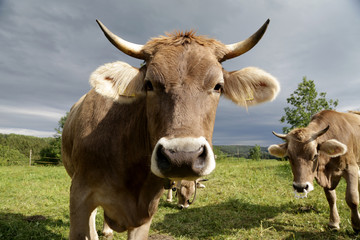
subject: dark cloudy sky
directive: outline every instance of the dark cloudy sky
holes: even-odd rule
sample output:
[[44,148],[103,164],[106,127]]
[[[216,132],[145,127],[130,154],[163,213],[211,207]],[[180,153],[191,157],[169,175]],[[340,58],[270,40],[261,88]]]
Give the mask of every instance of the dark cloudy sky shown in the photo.
[[275,101],[246,109],[238,107],[226,99],[222,99],[218,109],[213,140],[213,144],[235,144],[268,146],[279,141],[270,132],[274,130],[280,133],[283,126],[279,121],[287,105],[286,99],[297,87],[304,76],[315,81],[318,92],[327,92],[327,99],[339,99],[338,111],[360,110],[360,2],[356,0],[341,1],[335,0],[300,1],[258,0],[247,1],[235,0],[138,0],[131,1],[115,0],[94,1],[90,0],[0,0],[0,132],[25,134],[39,136],[52,136],[58,121],[82,95],[89,90],[88,77],[97,67],[105,63],[121,60],[139,68],[141,62],[118,51],[106,39],[96,24],[95,19],[99,19],[112,31],[126,40],[143,45],[148,39],[176,29],[181,30],[195,29],[200,34],[215,38],[227,44],[242,40],[253,34],[269,17],[271,21],[268,29],[262,40],[250,52],[224,63],[226,70],[236,70],[249,66],[257,66],[277,77],[281,85],[281,92]]

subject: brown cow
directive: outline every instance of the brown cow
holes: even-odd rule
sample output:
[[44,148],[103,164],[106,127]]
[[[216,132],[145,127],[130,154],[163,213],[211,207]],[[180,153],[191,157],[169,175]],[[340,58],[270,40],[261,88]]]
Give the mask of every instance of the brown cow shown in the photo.
[[[178,199],[178,203],[177,204],[180,209],[188,208],[194,201],[196,197],[196,189],[199,188],[205,188],[205,186],[200,182],[204,181],[208,181],[205,179],[198,179],[200,180],[192,181],[182,180],[177,182],[173,181],[172,182],[170,187],[168,190],[166,202],[172,202],[173,189],[174,190],[176,191],[176,195]],[[191,201],[190,199],[193,195],[193,200]]]
[[353,229],[357,232],[360,230],[360,218],[358,210],[359,198],[359,175],[360,153],[360,115],[353,113],[342,113],[330,110],[324,110],[315,115],[307,127],[303,128],[295,129],[286,135],[273,133],[278,137],[285,140],[285,143],[278,145],[271,145],[268,150],[273,155],[279,157],[288,157],[290,162],[294,179],[293,183],[293,187],[298,197],[306,197],[307,193],[313,190],[312,180],[315,178],[318,184],[324,189],[330,208],[330,220],[328,225],[332,228],[339,229],[340,220],[336,205],[336,194],[335,190],[342,176],[346,181],[347,185],[346,190],[346,201],[351,211],[351,220]]
[[135,68],[123,62],[110,63],[100,67],[90,76],[90,83],[93,88],[73,106],[63,129],[62,146],[63,163],[72,180],[70,192],[70,239],[98,239],[95,224],[96,207],[100,206],[104,209],[105,220],[112,229],[119,232],[128,230],[128,239],[146,239],[152,219],[163,191],[164,178],[175,180],[194,180],[211,173],[215,166],[215,161],[212,149],[212,136],[216,110],[221,94],[241,106],[250,106],[274,99],[280,89],[276,79],[262,70],[252,67],[232,72],[225,71],[222,67],[221,62],[238,56],[248,51],[260,40],[268,25],[269,20],[253,35],[244,41],[229,45],[225,45],[213,39],[197,36],[192,32],[170,34],[166,37],[154,38],[144,45],[129,43],[110,32],[103,24],[97,21],[105,35],[115,47],[130,56],[144,60],[142,68]]

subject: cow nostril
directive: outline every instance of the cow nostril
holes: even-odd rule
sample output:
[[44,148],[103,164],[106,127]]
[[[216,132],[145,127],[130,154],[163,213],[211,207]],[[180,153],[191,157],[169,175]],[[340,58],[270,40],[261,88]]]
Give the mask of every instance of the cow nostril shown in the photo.
[[308,190],[309,186],[310,185],[306,184],[305,190]]
[[199,149],[199,158],[204,159],[205,159],[207,155],[207,151],[205,147],[203,146],[202,145]]
[[197,150],[197,155],[193,165],[193,169],[201,169],[205,166],[206,162],[207,154],[208,156],[207,149],[203,146],[198,149],[200,150]]
[[161,145],[159,145],[159,146],[156,153],[157,159],[157,163],[159,168],[164,170],[167,169],[171,168],[171,164],[169,160],[169,157],[167,153],[165,148]]
[[304,192],[304,190],[308,188],[308,185],[304,186],[302,185],[298,185],[294,183],[293,186],[294,189],[298,192]]

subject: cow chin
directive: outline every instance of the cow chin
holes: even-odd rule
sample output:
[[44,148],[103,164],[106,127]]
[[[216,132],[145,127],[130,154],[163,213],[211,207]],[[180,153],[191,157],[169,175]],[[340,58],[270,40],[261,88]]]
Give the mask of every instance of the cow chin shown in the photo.
[[215,168],[215,160],[213,151],[208,141],[204,137],[194,138],[191,137],[175,138],[170,139],[163,137],[156,144],[151,157],[151,171],[157,176],[163,178],[167,178],[175,180],[195,180],[200,177],[211,173]]

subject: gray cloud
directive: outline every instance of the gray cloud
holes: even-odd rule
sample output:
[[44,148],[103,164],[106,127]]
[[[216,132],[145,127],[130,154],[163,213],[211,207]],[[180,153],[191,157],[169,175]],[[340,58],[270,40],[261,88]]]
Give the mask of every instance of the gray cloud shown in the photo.
[[114,0],[104,1],[66,0],[60,1],[20,0],[16,1],[6,0],[0,2],[0,43],[1,47],[0,62],[0,132],[5,132],[9,129],[26,129],[38,132],[52,132],[57,125],[58,117],[65,114],[74,102],[89,90],[88,78],[91,72],[104,63],[120,60],[138,67],[142,62],[129,57],[116,50],[105,38],[94,21],[98,18],[115,33],[132,42],[144,44],[149,38],[160,35],[167,31],[194,29],[200,34],[216,38],[225,43],[232,43],[246,38],[255,31],[270,17],[271,22],[267,32],[262,40],[254,49],[240,57],[224,63],[226,70],[236,70],[248,66],[257,66],[277,77],[281,84],[282,91],[274,102],[268,103],[245,110],[236,106],[227,100],[222,99],[218,109],[213,140],[214,144],[258,144],[265,146],[278,140],[270,134],[272,130],[280,132],[283,126],[279,121],[286,103],[286,99],[297,87],[303,76],[315,80],[318,91],[327,93],[327,98],[340,99],[338,110],[359,109],[360,75],[359,67],[360,59],[360,27],[359,4],[355,1],[287,1],[274,0],[236,1],[232,0],[218,1],[212,0],[156,1],[124,1]]

